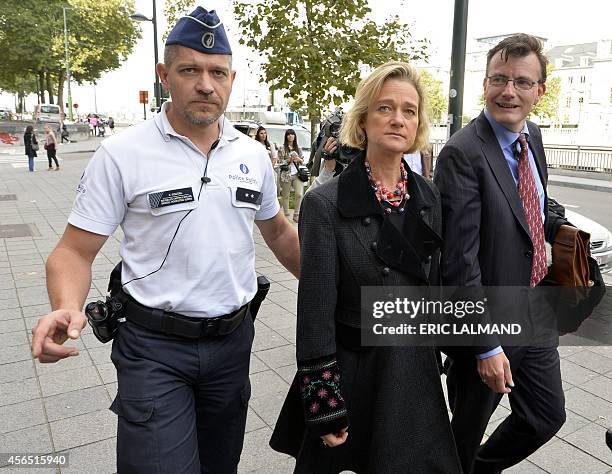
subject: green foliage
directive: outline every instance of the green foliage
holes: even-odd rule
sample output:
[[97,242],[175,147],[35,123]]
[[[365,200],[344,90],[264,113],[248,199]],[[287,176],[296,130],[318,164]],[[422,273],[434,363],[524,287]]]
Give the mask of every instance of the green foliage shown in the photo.
[[287,97],[293,99],[295,108],[306,107],[313,128],[319,120],[320,110],[331,104],[339,105],[355,94],[356,87],[363,73],[390,60],[402,60],[407,61],[426,58],[428,42],[422,39],[414,41],[407,25],[401,23],[398,17],[392,17],[382,24],[375,23],[370,17],[371,11],[366,0],[265,0],[255,3],[234,0],[234,13],[237,17],[241,35],[240,43],[253,49],[266,60],[262,68],[262,78],[271,88],[287,90]]
[[163,35],[163,41],[165,42],[169,33],[169,31],[176,23],[181,17],[189,13],[193,9],[195,8],[196,0],[165,0],[164,12],[167,22],[169,29]]
[[557,115],[559,103],[559,97],[561,90],[561,77],[551,77],[551,73],[553,72],[553,67],[549,64],[547,67],[547,72],[546,91],[532,110],[531,115],[552,120],[558,119]]
[[427,99],[428,115],[431,123],[438,123],[446,113],[448,108],[448,101],[442,90],[442,83],[438,80],[427,70],[420,70],[420,76],[421,82]]
[[63,83],[65,76],[65,55],[63,7],[67,7],[68,44],[72,79],[78,83],[95,82],[104,72],[117,68],[131,52],[141,32],[129,17],[133,10],[133,0],[4,0],[0,15],[0,49],[3,53],[3,63],[0,73],[0,87],[12,92],[31,92],[36,90],[36,77],[49,92],[49,96],[53,97],[52,88],[57,88],[61,104]]

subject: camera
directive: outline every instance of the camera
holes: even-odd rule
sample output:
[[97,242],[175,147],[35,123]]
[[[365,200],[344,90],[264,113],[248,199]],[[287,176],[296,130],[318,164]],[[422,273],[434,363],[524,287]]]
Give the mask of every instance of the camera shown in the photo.
[[102,343],[106,343],[114,338],[119,328],[119,324],[126,320],[123,316],[123,304],[115,296],[109,296],[104,302],[99,300],[88,304],[85,309],[85,314],[96,338]]
[[[344,113],[342,108],[338,107],[332,114],[325,118],[321,128],[321,131],[317,139],[317,143],[324,143],[331,137],[338,140]],[[345,168],[359,152],[359,150],[342,144],[338,141],[338,145],[336,149],[333,153],[327,153],[322,150],[321,157],[325,160],[336,160]]]

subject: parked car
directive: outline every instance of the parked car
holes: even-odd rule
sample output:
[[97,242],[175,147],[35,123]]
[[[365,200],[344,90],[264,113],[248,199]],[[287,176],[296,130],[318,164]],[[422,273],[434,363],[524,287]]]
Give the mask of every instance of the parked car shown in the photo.
[[53,104],[36,104],[34,111],[34,120],[37,122],[52,122],[59,123],[61,122],[62,114],[59,105]]
[[[268,134],[268,140],[274,143],[277,149],[283,145],[284,141],[284,134],[287,129],[293,129],[296,133],[297,141],[302,151],[306,163],[310,156],[311,145],[312,141],[310,131],[304,127],[299,125],[293,126],[285,124],[271,124],[267,123],[263,124]],[[233,122],[234,127],[243,133],[253,138],[259,125],[257,122],[251,121],[241,121],[237,122]]]
[[591,235],[590,241],[591,253],[596,260],[602,273],[612,271],[612,235],[610,231],[600,224],[576,212],[566,209],[565,216],[573,225]]

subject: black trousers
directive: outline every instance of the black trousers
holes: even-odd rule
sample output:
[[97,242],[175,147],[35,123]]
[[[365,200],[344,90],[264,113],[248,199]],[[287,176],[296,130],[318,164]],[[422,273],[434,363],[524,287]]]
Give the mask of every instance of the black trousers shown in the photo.
[[236,473],[242,450],[250,390],[249,373],[250,352],[254,335],[253,320],[248,314],[242,325],[229,335],[191,340],[157,333],[129,321],[122,324],[113,344],[111,357],[118,373],[118,394],[110,408],[118,417],[117,450],[117,473],[198,473],[231,474]]
[[54,144],[49,144],[51,145],[47,145],[46,151],[47,155],[49,168],[52,168],[52,161],[54,161],[56,166],[59,167],[59,164],[56,155],[56,148]]
[[480,446],[487,425],[502,396],[492,391],[479,379],[475,357],[471,356],[450,361],[447,372],[447,382],[449,402],[453,416],[451,423],[464,473],[497,473],[520,462],[552,438],[565,422],[565,401],[561,381],[559,353],[556,345],[552,347],[517,347],[505,348],[506,355],[509,359],[515,386],[508,396],[512,412],[496,429],[484,444]]

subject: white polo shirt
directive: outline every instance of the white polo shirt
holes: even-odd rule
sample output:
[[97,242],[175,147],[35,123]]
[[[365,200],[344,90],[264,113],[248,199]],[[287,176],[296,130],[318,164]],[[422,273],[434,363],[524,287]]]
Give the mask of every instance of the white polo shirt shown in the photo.
[[250,301],[256,292],[255,254],[252,233],[254,220],[265,220],[274,217],[279,211],[274,172],[266,150],[258,143],[238,131],[224,117],[222,136],[218,145],[212,152],[207,171],[210,183],[202,184],[207,157],[187,138],[176,133],[168,121],[165,105],[155,119],[136,125],[117,135],[106,138],[89,163],[77,188],[77,195],[68,222],[77,228],[103,235],[111,235],[120,224],[125,235],[119,252],[123,261],[122,284],[159,269],[179,222],[184,218],[163,267],[156,273],[125,285],[123,289],[143,305],[195,317],[213,317],[230,313]]

